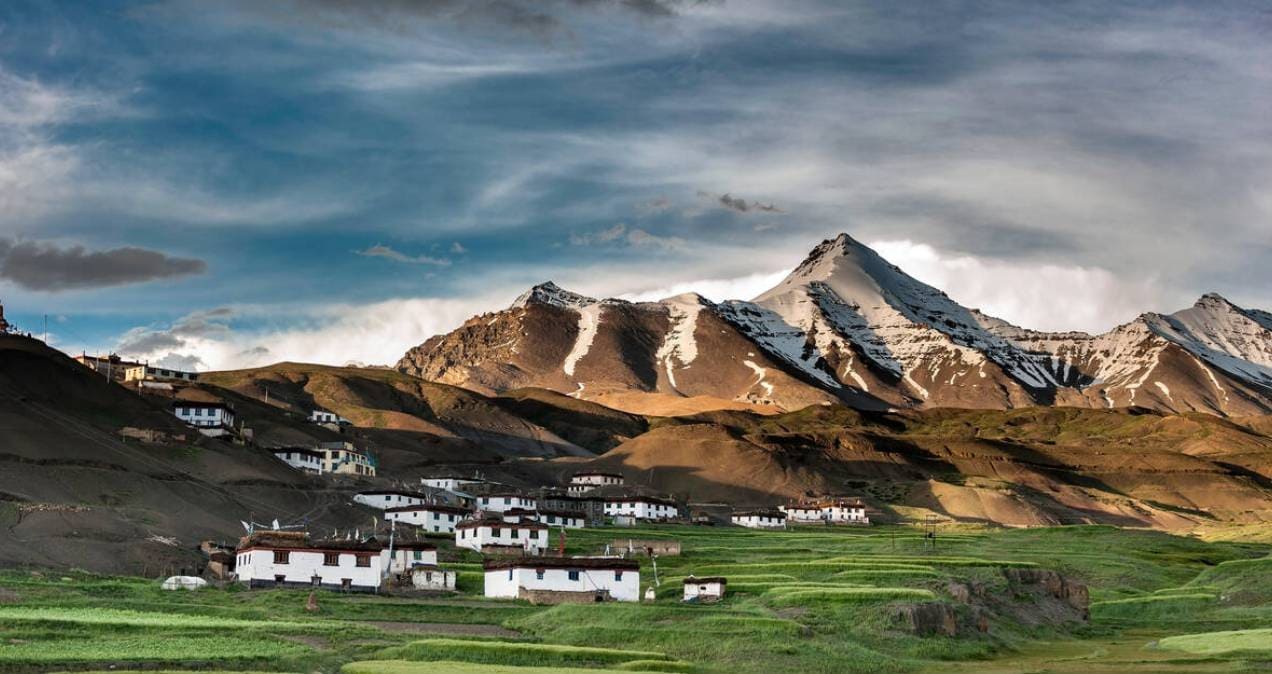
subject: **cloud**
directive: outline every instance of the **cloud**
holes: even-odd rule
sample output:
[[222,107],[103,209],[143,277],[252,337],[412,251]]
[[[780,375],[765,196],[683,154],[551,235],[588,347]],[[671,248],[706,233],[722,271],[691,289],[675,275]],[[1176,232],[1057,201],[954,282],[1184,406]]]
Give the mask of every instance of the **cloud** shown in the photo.
[[358,255],[368,257],[379,257],[402,263],[447,266],[451,264],[450,260],[422,255],[410,256],[387,246],[378,244],[362,250],[353,251]]
[[693,292],[701,295],[714,302],[721,302],[727,300],[748,300],[772,288],[788,275],[790,270],[756,273],[734,278],[690,280],[652,289],[619,294],[617,298],[635,302],[656,301],[677,295]]
[[451,244],[451,252],[455,254],[464,254],[468,252],[467,248],[465,248],[460,242],[456,241]]
[[779,213],[784,212],[772,203],[764,204],[757,201],[748,201],[740,197],[735,197],[728,193],[717,195],[706,192],[698,191],[699,196],[712,199],[722,208],[740,213],[758,212],[763,213]]
[[229,322],[235,315],[233,310],[227,307],[219,307],[215,309],[196,311],[184,316],[166,328],[141,327],[133,328],[122,335],[113,350],[123,355],[137,357],[153,356],[166,351],[173,355],[170,351],[189,348],[193,342],[200,340],[225,338],[233,332]]
[[630,247],[637,247],[656,248],[667,251],[680,251],[686,249],[687,243],[684,239],[673,236],[659,236],[639,228],[630,228],[624,223],[618,223],[608,228],[581,234],[576,233],[570,235],[569,240],[570,244],[576,246],[588,246],[612,244],[623,244]]
[[91,251],[79,245],[60,247],[53,243],[34,241],[18,241],[0,238],[0,278],[30,290],[54,292],[69,290],[100,288],[184,277],[204,273],[207,268],[206,263],[199,259],[172,257],[156,251],[133,247],[123,247],[100,251]]

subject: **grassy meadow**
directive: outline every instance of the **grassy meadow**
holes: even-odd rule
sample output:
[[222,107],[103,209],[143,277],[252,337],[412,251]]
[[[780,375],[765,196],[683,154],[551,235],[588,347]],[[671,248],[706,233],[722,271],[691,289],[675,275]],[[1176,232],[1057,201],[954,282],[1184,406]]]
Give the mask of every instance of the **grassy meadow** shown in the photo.
[[[306,591],[226,589],[162,592],[156,579],[103,577],[75,571],[0,570],[0,671],[193,670],[415,674],[505,674],[637,672],[801,672],[1256,672],[1272,666],[1272,544],[1177,537],[1157,532],[1097,526],[1012,530],[965,526],[945,526],[932,543],[918,529],[906,527],[842,528],[811,527],[771,532],[731,528],[655,526],[570,531],[566,542],[570,553],[596,553],[634,539],[667,538],[682,541],[683,555],[642,560],[642,585],[658,583],[655,603],[542,606],[481,598],[481,573],[468,556],[457,557],[461,592],[455,596],[419,598],[318,593],[319,612],[305,612]],[[1057,619],[1053,606],[1005,581],[1004,569],[1052,569],[1090,587],[1090,620]],[[959,636],[918,636],[902,618],[906,606],[947,603],[960,620]],[[690,575],[726,575],[730,594],[718,605],[681,604],[680,579]],[[964,601],[956,587],[977,587],[983,600]],[[986,616],[981,629],[962,629],[971,615]]]

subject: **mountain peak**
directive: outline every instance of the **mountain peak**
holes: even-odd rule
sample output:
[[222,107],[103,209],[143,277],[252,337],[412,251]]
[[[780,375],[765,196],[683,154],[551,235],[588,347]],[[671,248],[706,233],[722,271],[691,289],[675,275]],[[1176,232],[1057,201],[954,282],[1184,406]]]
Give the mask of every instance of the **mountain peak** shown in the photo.
[[1194,307],[1201,308],[1237,309],[1236,305],[1221,295],[1215,292],[1210,292],[1202,295],[1194,304]]
[[598,303],[596,299],[581,295],[561,288],[551,281],[547,281],[534,286],[518,297],[512,304],[512,308],[521,308],[531,304],[542,304],[561,307],[576,308]]

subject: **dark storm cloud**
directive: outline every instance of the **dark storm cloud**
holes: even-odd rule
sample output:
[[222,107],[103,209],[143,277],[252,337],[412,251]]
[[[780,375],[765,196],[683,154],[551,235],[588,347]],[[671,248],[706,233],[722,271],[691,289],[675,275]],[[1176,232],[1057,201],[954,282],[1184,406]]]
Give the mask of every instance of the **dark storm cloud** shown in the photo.
[[766,204],[756,201],[748,201],[743,198],[734,196],[729,193],[718,195],[705,192],[699,192],[699,196],[712,199],[722,208],[740,213],[758,212],[763,213],[782,213],[781,209],[771,203]]
[[77,245],[63,247],[47,242],[0,239],[0,279],[7,280],[29,290],[57,292],[57,291],[108,287],[181,277],[203,273],[207,268],[206,262],[198,259],[172,257],[156,251],[134,247],[123,247],[100,251],[93,251]]

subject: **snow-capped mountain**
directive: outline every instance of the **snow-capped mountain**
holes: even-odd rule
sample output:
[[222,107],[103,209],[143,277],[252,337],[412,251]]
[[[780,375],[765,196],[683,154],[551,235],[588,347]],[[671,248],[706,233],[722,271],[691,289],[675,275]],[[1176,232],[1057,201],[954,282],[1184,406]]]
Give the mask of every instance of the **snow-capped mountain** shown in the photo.
[[822,243],[780,284],[751,301],[712,302],[693,293],[651,303],[589,298],[546,283],[531,288],[504,311],[475,317],[453,332],[432,338],[407,353],[397,367],[404,372],[489,393],[533,385],[636,411],[668,414],[726,407],[790,409],[835,400],[862,407],[934,406],[1005,408],[1044,404],[1096,407],[1141,406],[1170,411],[1198,411],[1235,415],[1272,412],[1272,314],[1239,308],[1216,295],[1204,295],[1194,307],[1170,315],[1146,314],[1103,335],[1033,332],[960,305],[939,290],[918,281],[844,233]]

